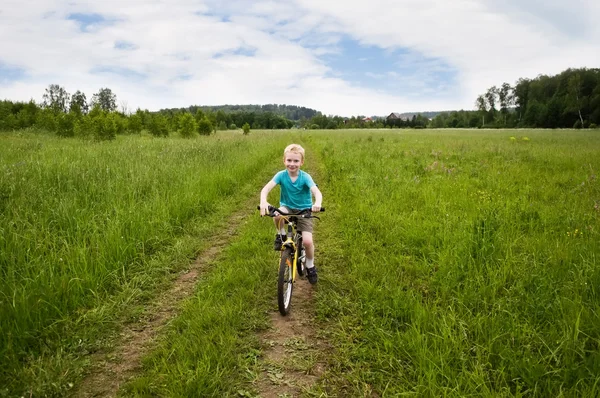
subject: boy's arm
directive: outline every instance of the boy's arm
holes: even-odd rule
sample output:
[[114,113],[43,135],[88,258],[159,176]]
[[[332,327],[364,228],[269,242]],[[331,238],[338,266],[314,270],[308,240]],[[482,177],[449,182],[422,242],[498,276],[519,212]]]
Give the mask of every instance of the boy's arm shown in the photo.
[[319,212],[321,208],[322,204],[322,195],[320,191],[316,185],[314,185],[310,190],[313,195],[314,195],[315,201],[315,202],[312,207],[312,211],[315,212]]
[[260,213],[262,217],[268,213],[268,209],[269,203],[267,202],[267,198],[270,191],[277,185],[274,180],[271,180],[265,185],[261,191],[260,196]]

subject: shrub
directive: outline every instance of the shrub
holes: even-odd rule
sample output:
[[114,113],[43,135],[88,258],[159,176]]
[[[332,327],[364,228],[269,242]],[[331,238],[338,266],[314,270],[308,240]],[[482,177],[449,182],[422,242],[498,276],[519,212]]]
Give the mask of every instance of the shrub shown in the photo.
[[213,129],[211,122],[205,117],[199,121],[198,124],[198,131],[200,135],[210,135]]
[[141,116],[137,114],[134,114],[129,116],[127,126],[128,131],[132,133],[139,134],[140,134],[143,127],[142,120]]
[[577,120],[574,124],[573,128],[576,129],[580,129],[582,128],[582,124],[580,120]]
[[87,115],[75,121],[74,126],[74,136],[83,139],[88,138],[92,135],[93,131],[93,125],[91,117]]
[[337,124],[332,120],[330,121],[329,121],[326,127],[326,129],[337,129]]
[[56,132],[58,136],[63,137],[72,137],[75,135],[74,130],[75,123],[77,119],[73,112],[67,113],[61,113],[56,116],[57,122],[57,128]]
[[57,129],[57,121],[55,116],[53,112],[49,109],[44,109],[38,113],[36,117],[36,126],[39,128],[45,129],[49,131],[55,132]]
[[243,132],[244,135],[248,135],[250,132],[250,126],[247,122],[242,126]]
[[98,116],[94,118],[92,122],[94,139],[100,141],[112,140],[116,139],[117,130],[118,128],[117,126],[116,115],[111,113],[107,114],[103,113]]
[[589,126],[590,129],[596,129],[598,128],[597,124],[593,123],[592,122]]
[[181,116],[179,121],[180,129],[180,133],[182,137],[186,138],[190,138],[194,136],[197,130],[197,124],[194,118],[191,114],[186,112]]
[[127,122],[126,120],[121,114],[117,113],[113,113],[111,114],[115,122],[116,128],[116,133],[121,135],[125,133],[127,130]]
[[223,131],[228,129],[227,125],[225,121],[221,121],[218,125],[218,130],[219,130]]
[[230,130],[236,130],[237,128],[236,124],[234,123],[232,123],[229,127]]
[[159,114],[152,116],[148,126],[148,130],[153,136],[158,137],[166,137],[169,135],[169,131],[167,121],[165,117]]

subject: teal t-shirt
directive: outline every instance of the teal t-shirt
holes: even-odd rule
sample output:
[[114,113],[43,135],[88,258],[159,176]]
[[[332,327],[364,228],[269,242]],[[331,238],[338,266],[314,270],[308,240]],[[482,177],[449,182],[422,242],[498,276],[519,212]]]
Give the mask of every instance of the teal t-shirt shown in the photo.
[[280,206],[284,206],[290,209],[296,209],[301,210],[312,207],[312,198],[310,190],[315,184],[311,176],[307,173],[299,169],[299,175],[295,182],[292,181],[286,169],[277,173],[273,179],[274,182],[280,185],[281,189],[280,198]]

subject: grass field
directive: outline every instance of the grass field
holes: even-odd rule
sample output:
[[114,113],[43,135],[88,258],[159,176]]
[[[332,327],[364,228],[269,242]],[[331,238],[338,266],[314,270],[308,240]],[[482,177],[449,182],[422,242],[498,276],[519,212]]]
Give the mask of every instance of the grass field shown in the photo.
[[[315,307],[319,329],[331,344],[326,372],[306,396],[598,396],[600,387],[600,272],[598,268],[600,215],[600,135],[597,131],[469,130],[254,132],[248,137],[228,132],[192,140],[121,137],[110,143],[90,143],[38,135],[0,134],[0,271],[0,396],[64,396],[81,378],[87,367],[87,353],[110,346],[121,324],[130,319],[209,243],[206,238],[236,209],[248,202],[281,166],[281,150],[290,142],[302,143],[309,155],[305,169],[316,177],[328,208],[316,230],[320,278]],[[144,371],[121,391],[126,396],[231,396],[256,393],[252,383],[260,350],[256,335],[267,326],[267,311],[275,304],[271,224],[251,213],[224,254],[207,270],[178,318],[172,322],[156,349],[144,361]]]

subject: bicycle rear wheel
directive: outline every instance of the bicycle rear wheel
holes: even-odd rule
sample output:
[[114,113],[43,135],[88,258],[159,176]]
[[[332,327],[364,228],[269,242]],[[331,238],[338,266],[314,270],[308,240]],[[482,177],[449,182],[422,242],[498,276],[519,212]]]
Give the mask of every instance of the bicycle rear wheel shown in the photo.
[[294,253],[292,249],[287,246],[281,253],[278,280],[278,304],[279,310],[282,315],[287,315],[290,310],[293,286],[292,275],[292,270],[294,258]]

